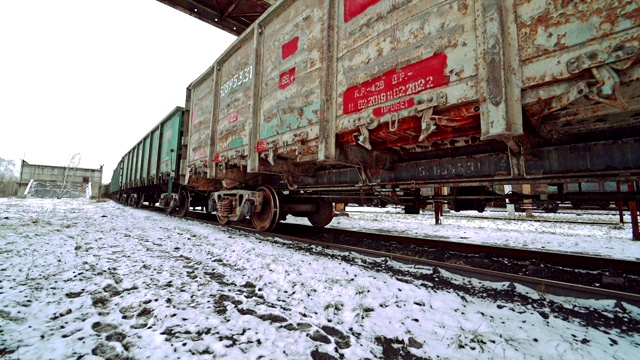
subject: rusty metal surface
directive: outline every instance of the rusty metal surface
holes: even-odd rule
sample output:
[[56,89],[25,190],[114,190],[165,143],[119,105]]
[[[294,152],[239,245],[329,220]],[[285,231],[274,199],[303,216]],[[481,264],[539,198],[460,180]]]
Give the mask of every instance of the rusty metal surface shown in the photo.
[[[337,68],[337,90],[339,95],[337,101],[338,120],[336,130],[339,134],[366,125],[371,129],[379,126],[395,127],[396,118],[402,119],[411,116],[420,115],[419,104],[430,102],[440,91],[445,93],[446,103],[438,105],[444,106],[471,101],[478,98],[476,83],[476,47],[474,1],[429,1],[401,1],[373,2],[362,12],[345,14],[344,21],[339,21],[337,40],[338,63]],[[343,11],[353,2],[345,0]]]
[[223,30],[235,35],[239,35],[243,32],[261,16],[270,6],[274,4],[277,0],[157,0],[163,3],[196,18]]
[[256,65],[255,56],[254,32],[247,32],[235,42],[232,46],[215,64],[216,74],[216,87],[211,95],[217,98],[213,116],[213,122],[215,137],[215,143],[211,153],[211,161],[217,164],[215,176],[222,178],[227,167],[238,167],[246,169],[248,161],[249,147],[254,124],[253,100]]
[[632,41],[637,42],[640,37],[637,28],[640,24],[640,4],[635,0],[612,1],[592,0],[574,1],[516,0],[516,18],[520,56],[523,63],[523,84],[525,88],[541,83],[559,80],[570,76],[567,64],[569,59],[579,54],[597,50],[610,50],[618,43]]
[[212,129],[214,81],[214,74],[213,69],[208,69],[201,77],[192,83],[189,88],[190,96],[189,110],[188,131],[186,131],[188,144],[187,160],[186,163],[189,176],[203,175],[207,175],[210,152],[213,145]]
[[[277,176],[283,187],[296,188],[297,183],[312,186],[334,183],[357,185],[369,174],[369,181],[380,184],[403,183],[423,184],[499,181],[516,182],[574,176],[639,176],[640,166],[633,132],[640,128],[640,5],[636,0],[606,1],[517,0],[510,2],[491,0],[280,0],[265,11],[191,88],[188,163],[192,172],[201,165],[200,176],[251,183],[255,172]],[[233,1],[208,1],[231,15]],[[201,5],[207,1],[192,0],[189,4]],[[613,161],[605,154],[617,154]]]
[[319,120],[323,100],[320,95],[324,80],[322,70],[324,63],[323,52],[326,24],[326,1],[310,2],[285,0],[286,4],[279,5],[280,11],[260,21],[262,48],[261,76],[259,80],[260,92],[260,113],[258,117],[257,150],[260,155],[269,162],[274,162],[274,157],[278,156],[299,161],[317,160],[318,154]]

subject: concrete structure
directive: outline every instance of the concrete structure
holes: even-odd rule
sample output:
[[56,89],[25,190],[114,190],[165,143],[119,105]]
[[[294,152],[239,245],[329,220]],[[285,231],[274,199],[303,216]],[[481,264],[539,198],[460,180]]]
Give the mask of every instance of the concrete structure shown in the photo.
[[100,190],[102,179],[102,167],[98,169],[92,169],[30,164],[23,160],[20,175],[18,196],[53,197],[98,197]]

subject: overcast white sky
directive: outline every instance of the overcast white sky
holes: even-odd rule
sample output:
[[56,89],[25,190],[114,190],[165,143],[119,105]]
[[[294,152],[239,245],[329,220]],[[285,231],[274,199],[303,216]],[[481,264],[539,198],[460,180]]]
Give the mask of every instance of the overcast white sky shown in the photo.
[[81,153],[80,167],[95,168],[105,164],[103,180],[108,182],[119,159],[175,106],[184,106],[185,88],[210,66],[233,41],[235,37],[155,0],[32,0],[28,2],[0,0],[0,103],[2,113],[0,131],[0,157],[18,162],[23,159],[33,164],[65,166],[73,154]]

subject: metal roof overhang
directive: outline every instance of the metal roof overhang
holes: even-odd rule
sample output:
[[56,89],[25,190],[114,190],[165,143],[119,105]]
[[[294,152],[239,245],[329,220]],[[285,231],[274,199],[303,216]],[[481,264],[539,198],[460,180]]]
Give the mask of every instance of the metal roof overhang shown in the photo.
[[255,21],[273,4],[279,0],[157,0],[196,18],[237,36],[243,32]]

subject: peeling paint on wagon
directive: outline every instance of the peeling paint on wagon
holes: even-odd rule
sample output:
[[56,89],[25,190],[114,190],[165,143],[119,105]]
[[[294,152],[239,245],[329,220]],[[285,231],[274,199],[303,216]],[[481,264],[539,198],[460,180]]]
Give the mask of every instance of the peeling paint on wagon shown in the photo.
[[323,52],[325,42],[327,1],[321,1],[311,4],[299,1],[293,1],[283,5],[278,17],[268,16],[260,25],[263,29],[262,39],[263,47],[261,90],[260,104],[261,112],[257,122],[256,149],[273,152],[272,157],[281,156],[290,157],[293,152],[310,160],[317,158],[320,120],[323,104],[321,100],[321,89],[325,80],[322,76],[324,63]]
[[640,4],[635,0],[617,1],[589,0],[562,2],[541,0],[533,0],[529,1],[516,1],[516,13],[521,57],[523,62],[528,62],[532,59],[579,45],[623,31],[636,27],[640,25],[640,16],[633,16],[638,15]]
[[290,108],[285,108],[282,104],[278,104],[273,108],[266,110],[263,120],[260,124],[260,128],[259,139],[268,139],[280,135],[285,134],[314,125],[318,125],[318,113],[320,110],[321,102],[317,101],[300,107]]
[[209,156],[219,156],[225,167],[230,165],[239,166],[246,166],[246,156],[249,152],[248,147],[254,116],[251,104],[247,99],[252,99],[255,80],[256,68],[254,46],[254,33],[246,33],[232,45],[232,53],[235,57],[230,58],[228,54],[223,56],[216,62],[217,90],[217,106],[214,110],[214,121],[215,133],[214,146]]
[[187,132],[187,140],[188,144],[187,151],[187,165],[192,167],[200,165],[201,162],[207,160],[211,146],[211,131],[213,112],[213,98],[214,90],[213,86],[214,76],[213,69],[208,69],[201,77],[192,83],[189,90],[190,92],[191,103],[189,107],[190,115]]
[[[597,85],[599,72],[594,67],[607,64],[590,64],[585,54],[596,51],[617,56],[616,51],[633,50],[640,42],[636,6],[628,1],[615,3],[610,10],[597,0],[580,2],[525,0],[506,2],[491,0],[407,0],[369,2],[345,23],[345,0],[294,1],[282,0],[266,13],[217,63],[220,72],[228,65],[241,70],[253,63],[254,84],[231,85],[228,78],[234,73],[219,74],[219,83],[228,85],[219,101],[216,139],[222,152],[215,152],[221,170],[230,172],[230,156],[237,153],[248,159],[248,171],[286,176],[287,186],[294,186],[292,176],[307,176],[322,167],[383,166],[385,171],[391,171],[390,164],[415,159],[446,162],[453,154],[474,155],[478,158],[507,160],[493,167],[495,176],[517,178],[541,175],[528,173],[531,150],[548,143],[565,146],[586,131],[591,137],[624,136],[612,130],[613,125],[634,130],[634,120],[605,104],[625,104],[631,109],[637,109],[637,75],[625,76],[627,66],[637,70],[637,65],[618,63],[603,73],[608,84]],[[448,81],[431,89],[419,87],[412,91],[376,98],[383,89],[376,86],[413,65],[439,55],[446,55],[446,60],[439,72]],[[444,174],[470,178],[488,178],[492,166],[468,165],[469,174],[446,167],[432,173],[422,168],[415,180],[433,184]],[[582,89],[591,89],[598,98],[579,96]],[[577,57],[581,66],[573,70],[568,63]],[[416,72],[419,79],[433,68],[426,67]],[[551,109],[542,119],[535,119],[536,112]],[[237,170],[231,174],[234,180],[243,178]],[[233,121],[235,111],[242,128]],[[522,118],[523,105],[528,117]],[[248,127],[251,132],[239,134]],[[373,161],[369,157],[385,159]]]

